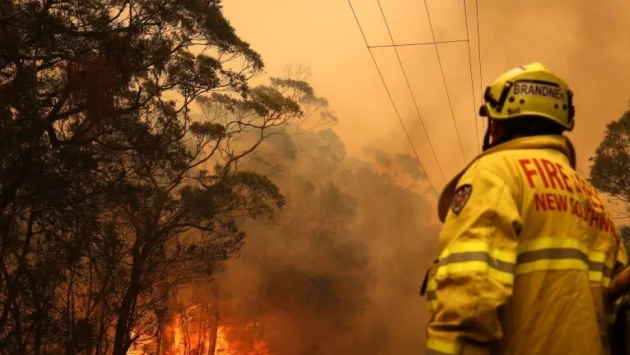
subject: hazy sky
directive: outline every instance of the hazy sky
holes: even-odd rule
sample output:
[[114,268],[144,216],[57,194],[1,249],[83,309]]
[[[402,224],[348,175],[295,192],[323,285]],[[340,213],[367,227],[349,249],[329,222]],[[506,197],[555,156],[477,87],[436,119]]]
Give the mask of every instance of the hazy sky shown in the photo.
[[[570,135],[577,147],[580,173],[587,174],[588,162],[604,132],[606,122],[617,119],[627,107],[630,98],[628,66],[630,57],[627,47],[630,42],[630,13],[625,2],[618,0],[596,2],[583,0],[534,0],[522,1],[478,0],[482,79],[484,87],[505,70],[537,60],[565,78],[575,92],[576,128]],[[280,75],[286,64],[305,64],[311,67],[313,85],[319,94],[328,98],[341,121],[337,130],[352,152],[366,145],[377,145],[387,150],[412,153],[356,24],[348,2],[343,0],[230,0],[224,2],[225,12],[238,34],[264,57],[267,75]],[[467,43],[440,44],[439,51],[453,108],[451,113],[434,45],[399,47],[399,53],[438,160],[447,180],[463,167],[464,163],[453,120],[457,123],[466,161],[471,159],[478,153],[478,139],[475,133],[475,115],[480,99],[479,65],[476,29],[477,23],[475,0],[467,0],[474,85],[471,85]],[[431,151],[393,49],[377,48],[374,53],[414,144],[431,180],[439,191],[444,184]],[[405,43],[433,41],[423,1],[399,0],[380,0],[395,42]],[[431,21],[437,41],[466,39],[464,0],[427,0]],[[391,44],[376,0],[352,0],[370,45]],[[474,87],[477,102],[473,103],[472,91]]]
[[[475,118],[480,101],[481,88],[512,67],[539,61],[564,78],[575,92],[576,128],[570,135],[578,152],[578,170],[583,176],[588,173],[589,160],[603,135],[606,123],[618,119],[626,109],[630,98],[630,75],[627,70],[630,63],[630,16],[626,2],[619,0],[594,1],[580,0],[466,0],[467,18],[464,9],[464,0],[426,0],[437,41],[467,39],[466,17],[470,34],[473,81],[472,85],[468,43],[439,44],[439,53],[452,105],[451,111],[434,46],[405,46],[398,50],[427,132],[423,129],[393,48],[378,48],[373,51],[402,118],[431,181],[439,192],[444,184],[427,140],[428,135],[447,181],[478,153],[482,130]],[[351,153],[359,153],[364,146],[373,145],[390,152],[413,154],[363,40],[347,0],[225,0],[225,14],[242,38],[261,54],[266,64],[266,76],[282,75],[285,65],[305,64],[311,67],[311,81],[318,94],[327,98],[341,121],[336,129]],[[399,255],[412,248],[430,248],[420,239],[437,241],[436,231],[428,231],[425,235],[394,239],[400,248],[391,253],[373,240],[369,240],[373,251],[371,268],[383,281],[371,290],[370,319],[378,319],[379,306],[385,311],[392,333],[403,338],[392,341],[396,353],[415,353],[414,334],[407,334],[411,328],[421,340],[425,318],[424,303],[412,292],[400,294],[399,280],[417,280],[419,285],[430,260],[420,255],[402,262]],[[431,42],[433,38],[424,3],[420,0],[380,0],[396,44]],[[370,45],[387,45],[391,42],[376,0],[351,0]],[[478,2],[481,56],[481,81],[478,59],[476,2]],[[389,241],[396,231],[383,228],[384,241]],[[457,125],[465,158],[456,135],[454,121]],[[387,265],[399,265],[401,270],[389,270]]]

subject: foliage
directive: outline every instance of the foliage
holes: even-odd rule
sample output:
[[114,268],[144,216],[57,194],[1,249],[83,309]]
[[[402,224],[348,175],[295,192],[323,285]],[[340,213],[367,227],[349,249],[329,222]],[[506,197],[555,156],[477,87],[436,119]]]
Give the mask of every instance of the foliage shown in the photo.
[[[620,119],[607,124],[605,135],[597,149],[595,156],[589,160],[592,162],[589,180],[593,186],[610,196],[615,205],[621,205],[624,211],[618,213],[618,218],[625,218],[630,216],[630,111],[624,113]],[[621,236],[630,258],[630,228],[627,226],[621,226]]]
[[630,110],[622,115],[620,119],[607,124],[606,130],[604,138],[597,149],[594,157],[589,160],[592,162],[589,181],[599,190],[611,196],[613,200],[622,204],[626,212],[619,217],[628,216],[628,205],[630,202]]
[[[8,0],[0,5],[0,347],[12,354],[125,354],[131,345],[146,337],[156,336],[168,315],[168,299],[176,286],[211,276],[220,262],[238,253],[245,236],[238,223],[243,219],[270,217],[285,201],[276,185],[261,173],[239,169],[238,162],[257,149],[272,127],[305,120],[311,111],[326,107],[307,83],[274,78],[270,85],[249,89],[249,79],[264,68],[260,55],[238,36],[223,15],[220,0],[192,0],[164,1],[152,0]],[[197,118],[195,102],[200,103],[203,114]]]

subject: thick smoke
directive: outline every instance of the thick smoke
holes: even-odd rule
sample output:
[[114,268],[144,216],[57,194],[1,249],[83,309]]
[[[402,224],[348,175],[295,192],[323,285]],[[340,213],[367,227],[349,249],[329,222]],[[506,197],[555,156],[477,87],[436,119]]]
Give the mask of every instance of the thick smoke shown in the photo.
[[[425,179],[414,158],[404,155],[390,155],[377,147],[367,147],[362,158],[346,156],[345,146],[332,129],[291,135],[283,133],[273,136],[257,154],[250,167],[269,174],[287,196],[287,204],[275,220],[251,223],[248,227],[248,238],[240,258],[230,262],[220,280],[222,322],[234,329],[230,336],[235,339],[256,338],[267,342],[274,354],[408,354],[416,353],[424,341],[425,301],[417,295],[424,271],[435,252],[433,245],[423,241],[436,239],[437,230],[430,220],[431,209],[428,201],[420,194],[427,188]],[[258,330],[255,334],[245,331],[247,323],[255,323]]]
[[[276,172],[273,177],[287,196],[287,206],[276,221],[251,225],[242,257],[229,263],[221,279],[226,316],[224,322],[240,314],[241,322],[260,321],[278,354],[331,354],[340,353],[377,354],[409,354],[421,352],[426,318],[424,301],[416,295],[428,262],[435,256],[438,224],[434,225],[427,186],[407,164],[415,157],[392,155],[392,151],[411,151],[345,2],[321,2],[316,6],[294,4],[265,18],[264,32],[256,21],[259,11],[244,12],[236,0],[231,17],[271,62],[304,61],[314,67],[314,83],[331,101],[343,120],[337,131],[350,152],[360,152],[366,141],[379,142],[364,148],[362,158],[331,154],[341,143],[322,132],[293,137],[277,136],[260,154],[260,168]],[[511,1],[467,1],[476,102],[472,102],[466,44],[444,44],[439,47],[454,111],[468,160],[477,153],[478,137],[482,132],[473,118],[483,87],[508,68],[538,60],[565,78],[575,92],[577,112],[575,131],[570,134],[577,146],[580,173],[587,174],[588,159],[602,137],[605,123],[618,118],[626,110],[630,89],[627,66],[630,55],[623,44],[628,42],[627,24],[630,16],[625,1],[596,2],[581,0],[509,2]],[[436,55],[433,46],[399,48],[413,90],[447,180],[463,166]],[[443,184],[392,48],[374,51],[404,121],[438,191]],[[432,40],[424,9],[420,3],[382,2],[397,43],[426,42]],[[438,41],[466,38],[462,2],[430,0],[429,5]],[[371,44],[389,44],[389,38],[375,3],[353,1]],[[328,314],[309,303],[315,291],[339,295],[340,299],[324,301]],[[301,26],[304,16],[290,16],[290,11],[298,11],[308,6],[309,18],[327,18],[312,26]],[[479,7],[482,63],[477,62],[476,3]],[[336,226],[327,225],[324,239],[315,222],[334,214]],[[313,274],[328,282],[332,289],[322,286],[304,287]],[[351,290],[336,291],[348,274],[358,281]],[[344,259],[335,258],[331,250],[341,250],[350,242],[352,252],[343,251]],[[286,147],[284,156],[272,156],[278,147]],[[282,5],[273,1],[258,5],[263,8]],[[344,309],[347,302],[361,307]],[[354,267],[341,267],[352,260]],[[292,51],[285,50],[290,41]]]

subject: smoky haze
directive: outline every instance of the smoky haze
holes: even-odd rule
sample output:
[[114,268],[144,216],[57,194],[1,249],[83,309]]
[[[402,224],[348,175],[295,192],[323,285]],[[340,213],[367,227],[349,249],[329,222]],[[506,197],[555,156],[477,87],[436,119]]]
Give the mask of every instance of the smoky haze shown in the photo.
[[361,157],[348,156],[344,144],[332,129],[290,135],[285,133],[271,137],[248,166],[269,175],[287,197],[287,204],[274,221],[252,223],[247,229],[249,238],[239,258],[230,262],[220,280],[223,323],[235,329],[231,335],[235,339],[248,338],[241,330],[250,322],[257,323],[259,331],[248,336],[265,340],[275,354],[330,354],[353,353],[367,354],[410,353],[422,346],[422,328],[425,317],[423,301],[417,296],[426,260],[430,260],[434,252],[430,245],[420,242],[424,238],[435,238],[437,230],[429,219],[431,207],[421,193],[427,189],[426,181],[415,158],[408,155],[389,154],[377,147],[366,147]]
[[[467,0],[468,24],[471,39],[472,65],[476,100],[480,102],[480,91],[475,2],[479,4],[479,19],[482,79],[483,87],[505,70],[531,61],[540,61],[566,79],[574,91],[577,114],[576,128],[570,135],[576,143],[581,174],[587,173],[588,159],[603,136],[605,123],[618,118],[627,108],[630,89],[627,66],[630,61],[627,3],[620,0],[600,2],[562,0],[550,2],[539,0],[520,2],[492,0]],[[313,85],[323,97],[327,97],[340,118],[340,125],[335,128],[351,153],[358,153],[365,145],[378,144],[382,149],[412,153],[360,34],[347,1],[301,1],[271,0],[263,2],[233,0],[225,4],[225,13],[239,33],[265,58],[267,73],[273,76],[281,74],[286,64],[305,63],[311,68]],[[439,161],[447,179],[463,167],[463,163],[434,47],[430,46],[399,47],[399,53]],[[467,43],[440,44],[440,55],[467,161],[478,152],[474,116],[478,103],[473,109]],[[439,189],[444,185],[432,156],[393,49],[379,47],[374,53],[403,119],[431,179]],[[387,0],[381,3],[396,44],[433,41],[423,1]],[[466,38],[463,0],[427,0],[436,40],[442,41]],[[353,0],[353,4],[370,45],[391,44],[376,0]]]
[[[587,178],[590,164],[593,185],[622,201],[628,201],[611,172],[625,173],[619,139],[630,116],[627,64],[628,22],[627,2],[572,0],[514,2],[494,0],[172,0],[105,0],[75,1],[7,0],[0,2],[0,139],[0,254],[0,348],[11,354],[220,355],[415,354],[424,350],[427,304],[418,294],[428,266],[438,256],[440,224],[436,214],[437,197],[447,182],[479,154],[485,123],[477,114],[485,85],[510,68],[539,60],[566,80],[575,93],[576,129],[570,134],[578,153],[578,171]],[[594,163],[591,158],[611,121]]]
[[[265,58],[268,75],[280,75],[287,63],[304,63],[312,69],[311,83],[336,112],[340,123],[330,130],[274,139],[261,151],[257,169],[274,172],[272,178],[287,196],[287,207],[272,224],[260,222],[249,225],[248,238],[240,258],[229,262],[220,280],[226,309],[239,309],[226,316],[226,322],[260,321],[265,331],[261,333],[280,354],[411,354],[421,351],[426,320],[425,303],[417,294],[428,263],[436,256],[438,228],[435,218],[435,201],[396,116],[360,34],[347,1],[258,1],[234,0],[225,4],[226,15],[238,31]],[[478,24],[474,0],[466,1],[471,63],[467,43],[439,44],[439,62],[433,45],[399,47],[398,51],[418,107],[414,103],[393,48],[376,48],[372,51],[430,180],[439,192],[446,182],[478,153],[483,130],[483,121],[475,121],[482,88],[506,69],[538,60],[564,78],[575,92],[576,128],[570,135],[578,152],[578,171],[586,176],[590,158],[602,137],[606,122],[617,119],[628,107],[629,75],[627,70],[630,14],[621,0],[601,2],[563,0],[554,2],[535,0],[524,2],[479,0]],[[394,41],[399,44],[434,41],[423,1],[381,1]],[[427,1],[436,41],[465,39],[467,35],[463,1]],[[392,44],[377,1],[354,0],[353,5],[370,45]],[[480,30],[481,64],[478,60],[477,24]],[[271,158],[277,149],[286,155]]]

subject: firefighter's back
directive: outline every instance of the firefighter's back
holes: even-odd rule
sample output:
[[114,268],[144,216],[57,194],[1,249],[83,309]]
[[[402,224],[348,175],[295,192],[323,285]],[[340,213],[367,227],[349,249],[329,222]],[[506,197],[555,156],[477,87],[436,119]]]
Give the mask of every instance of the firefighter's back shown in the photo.
[[607,354],[607,309],[604,305],[604,291],[610,280],[618,248],[618,234],[610,215],[594,188],[573,170],[566,156],[557,150],[547,149],[523,149],[496,153],[486,158],[493,160],[490,165],[501,168],[504,174],[511,176],[512,194],[520,209],[522,223],[518,237],[518,252],[513,292],[512,296],[500,314],[504,337],[495,353],[504,355],[539,354]]

